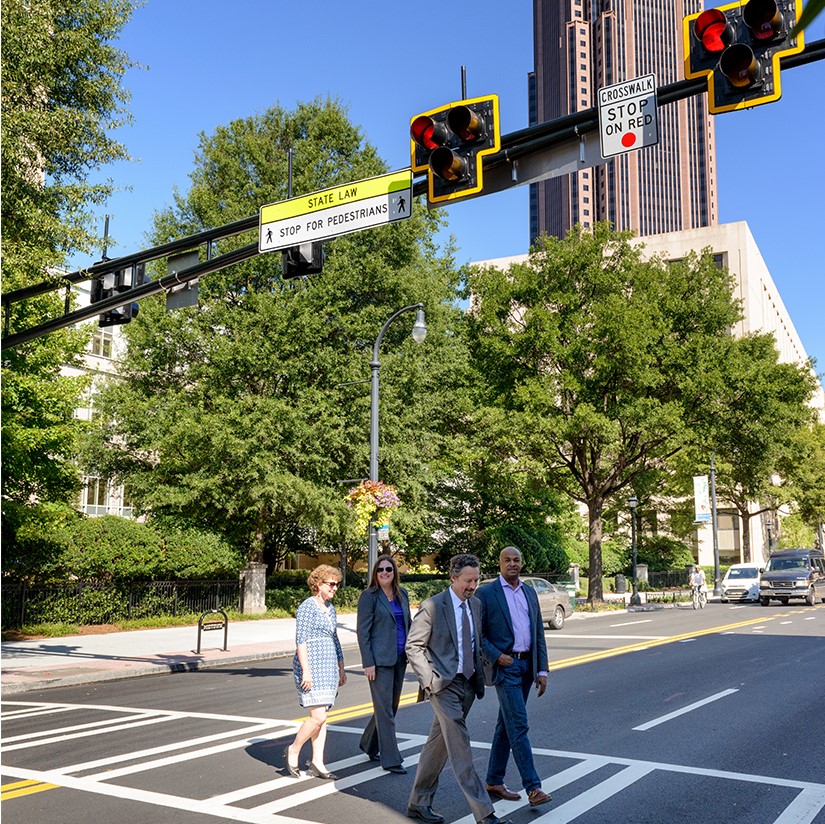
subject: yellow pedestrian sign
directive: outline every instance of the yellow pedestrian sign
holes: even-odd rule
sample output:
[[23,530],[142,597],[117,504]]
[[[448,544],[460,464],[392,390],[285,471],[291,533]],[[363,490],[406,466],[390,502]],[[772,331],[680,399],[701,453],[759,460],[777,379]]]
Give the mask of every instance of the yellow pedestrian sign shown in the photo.
[[259,252],[274,251],[310,242],[326,240],[337,236],[410,218],[412,213],[412,171],[405,169],[292,198],[261,207],[259,229]]

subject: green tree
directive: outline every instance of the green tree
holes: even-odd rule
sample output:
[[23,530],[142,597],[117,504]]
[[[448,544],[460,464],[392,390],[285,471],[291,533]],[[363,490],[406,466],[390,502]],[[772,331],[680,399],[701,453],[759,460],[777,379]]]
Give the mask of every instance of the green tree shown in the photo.
[[817,539],[821,548],[823,536],[822,530],[825,523],[825,424],[816,421],[812,426],[800,429],[797,433],[797,441],[796,460],[787,468],[788,495],[795,503],[799,515],[807,525],[817,531]]
[[[384,340],[381,355],[381,480],[397,485],[404,505],[392,527],[397,547],[419,552],[428,535],[427,506],[455,402],[450,399],[460,375],[461,337],[446,333],[459,322],[454,304],[458,277],[449,255],[440,256],[432,240],[439,218],[417,207],[412,220],[342,237],[327,244],[324,273],[308,281],[282,282],[279,255],[264,255],[201,279],[199,307],[167,314],[161,301],[144,301],[139,318],[127,327],[128,351],[117,380],[100,396],[102,448],[91,442],[87,455],[91,464],[125,479],[139,508],[218,532],[252,558],[276,566],[293,552],[319,552],[344,545],[349,539],[349,516],[339,479],[365,477],[368,465],[369,395],[367,384],[340,385],[368,378],[374,338],[387,318],[402,306],[424,301],[430,335],[421,347],[410,339],[412,315],[393,324]],[[387,169],[336,100],[315,100],[288,112],[279,108],[220,127],[212,136],[202,135],[190,191],[156,217],[155,243],[248,216],[261,204],[286,198],[287,149],[294,148],[294,192],[302,193],[372,176]],[[255,239],[242,236],[220,243],[220,253]]]
[[[801,432],[809,430],[814,412],[807,404],[813,392],[815,378],[809,364],[799,365],[780,362],[773,335],[755,334],[730,341],[721,365],[722,385],[720,391],[706,401],[710,414],[698,432],[703,455],[709,450],[716,452],[716,488],[718,498],[735,507],[741,521],[742,557],[746,563],[754,559],[750,543],[750,518],[775,509],[778,504],[790,501],[790,490],[779,478],[793,472],[800,460],[795,448]],[[760,508],[753,510],[753,502],[761,502]]]
[[563,239],[543,238],[526,261],[502,271],[486,268],[470,278],[476,308],[470,317],[473,357],[480,381],[486,382],[487,404],[507,410],[517,447],[513,454],[518,467],[587,506],[589,527],[589,599],[602,599],[602,513],[609,499],[664,468],[666,460],[686,443],[694,425],[704,415],[703,402],[718,386],[720,354],[726,350],[730,328],[739,316],[728,273],[715,265],[709,252],[668,263],[658,259],[645,261],[627,233],[614,233],[608,224],[597,224],[590,233],[576,228]]
[[[110,184],[89,182],[91,174],[104,164],[127,156],[124,147],[107,134],[126,118],[122,105],[129,97],[120,84],[130,63],[125,55],[111,45],[130,16],[133,5],[127,0],[44,0],[34,3],[23,0],[2,2],[2,172],[3,288],[5,293],[55,277],[71,252],[92,250],[90,207],[103,202],[112,190]],[[2,365],[3,540],[14,542],[19,531],[58,518],[78,490],[79,478],[72,457],[79,422],[74,418],[86,381],[61,376],[61,366],[76,364],[90,333],[88,329],[60,331],[4,351]],[[4,321],[12,334],[63,314],[63,295],[51,294],[3,305]]]

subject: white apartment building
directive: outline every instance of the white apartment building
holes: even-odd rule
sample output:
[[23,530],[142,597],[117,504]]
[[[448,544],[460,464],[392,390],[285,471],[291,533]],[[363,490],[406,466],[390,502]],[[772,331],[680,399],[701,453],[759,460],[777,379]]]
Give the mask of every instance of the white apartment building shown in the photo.
[[[808,363],[808,357],[762,256],[746,222],[736,222],[636,238],[633,242],[644,245],[645,255],[661,255],[670,259],[680,259],[693,250],[711,249],[722,265],[726,266],[735,279],[735,297],[742,301],[743,318],[734,330],[737,335],[759,332],[774,333],[781,363]],[[742,545],[739,519],[735,512],[719,500],[717,510],[719,553],[722,565],[741,561]],[[776,541],[778,530],[773,521],[787,513],[765,513],[750,519],[750,543],[753,562],[760,563],[768,557],[769,530]],[[697,525],[695,536],[699,563],[705,566],[714,566],[714,556],[711,524]],[[502,269],[526,259],[527,254],[476,262]],[[817,389],[811,403],[825,423],[825,391],[817,380]],[[761,508],[755,501],[751,511],[757,511]]]
[[[82,367],[64,366],[61,371],[63,375],[74,377],[84,375],[91,378],[84,405],[75,411],[75,416],[83,420],[91,420],[95,413],[94,400],[98,383],[109,375],[117,372],[117,362],[123,346],[122,326],[113,326],[98,328],[96,317],[92,322],[97,328],[86,352]],[[77,508],[89,516],[99,516],[108,514],[133,517],[133,509],[127,488],[122,484],[116,484],[107,479],[94,476],[83,476],[83,486]],[[90,301],[90,282],[86,281],[73,287],[80,307],[87,306]]]

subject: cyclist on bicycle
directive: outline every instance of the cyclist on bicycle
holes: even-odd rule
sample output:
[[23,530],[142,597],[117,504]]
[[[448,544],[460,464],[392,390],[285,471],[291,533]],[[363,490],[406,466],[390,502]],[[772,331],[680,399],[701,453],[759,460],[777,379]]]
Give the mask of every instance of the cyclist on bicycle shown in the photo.
[[706,575],[698,564],[694,566],[694,570],[691,574],[690,579],[691,588],[698,588],[700,593],[707,593]]

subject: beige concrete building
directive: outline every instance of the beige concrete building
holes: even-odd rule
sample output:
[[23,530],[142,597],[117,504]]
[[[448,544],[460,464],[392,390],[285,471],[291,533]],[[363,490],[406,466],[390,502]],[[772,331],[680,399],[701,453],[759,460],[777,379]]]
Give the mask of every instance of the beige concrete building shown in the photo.
[[[75,411],[75,416],[83,420],[91,420],[95,414],[94,399],[98,385],[104,378],[117,373],[118,360],[123,348],[122,326],[113,326],[98,328],[96,319],[90,322],[97,326],[93,337],[87,348],[82,368],[63,366],[61,373],[73,377],[83,375],[89,378],[90,382],[84,405]],[[134,512],[127,488],[108,479],[95,476],[83,476],[82,481],[83,486],[78,506],[81,511],[90,516],[99,516],[108,514],[132,517]],[[86,281],[73,287],[80,308],[90,303],[90,282]]]

